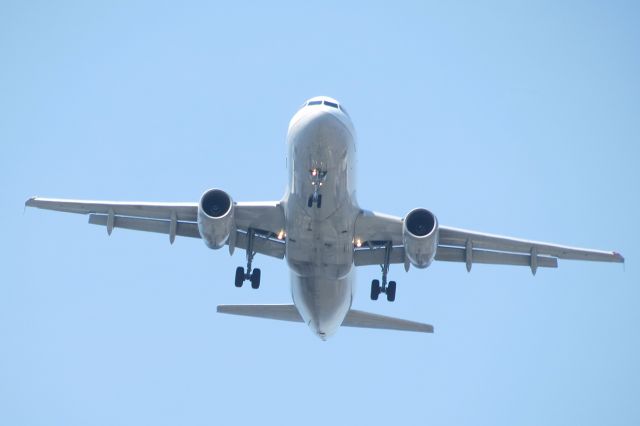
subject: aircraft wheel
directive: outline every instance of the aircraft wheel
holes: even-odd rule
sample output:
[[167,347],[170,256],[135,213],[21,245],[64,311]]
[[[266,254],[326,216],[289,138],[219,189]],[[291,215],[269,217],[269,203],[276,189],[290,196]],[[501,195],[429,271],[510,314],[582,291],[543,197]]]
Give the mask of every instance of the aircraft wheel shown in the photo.
[[242,267],[237,267],[235,275],[235,286],[238,287],[242,287],[245,277],[244,268]]
[[317,208],[321,208],[322,199],[322,195],[320,193],[317,197],[317,204],[316,202]]
[[377,300],[381,290],[379,280],[375,279],[376,280],[372,280],[371,287],[371,300]]
[[386,291],[387,299],[389,302],[393,302],[395,300],[396,292],[396,282],[394,281],[390,281]]
[[311,208],[313,204],[313,196],[309,196],[308,200],[308,204],[307,202],[309,208]]
[[253,289],[258,289],[260,285],[261,271],[259,268],[255,268],[251,275],[251,285]]

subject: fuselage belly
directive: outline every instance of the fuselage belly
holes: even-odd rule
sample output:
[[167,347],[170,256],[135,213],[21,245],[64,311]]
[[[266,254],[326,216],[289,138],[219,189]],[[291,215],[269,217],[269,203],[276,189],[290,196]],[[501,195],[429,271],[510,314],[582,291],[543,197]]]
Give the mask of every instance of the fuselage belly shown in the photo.
[[355,196],[355,135],[349,117],[336,108],[319,105],[301,109],[291,120],[287,139],[288,155],[289,185],[284,200],[286,224],[286,258],[291,271],[291,284],[293,300],[303,319],[316,334],[323,339],[334,333],[342,323],[350,308],[354,291],[353,244],[355,219],[359,212]]

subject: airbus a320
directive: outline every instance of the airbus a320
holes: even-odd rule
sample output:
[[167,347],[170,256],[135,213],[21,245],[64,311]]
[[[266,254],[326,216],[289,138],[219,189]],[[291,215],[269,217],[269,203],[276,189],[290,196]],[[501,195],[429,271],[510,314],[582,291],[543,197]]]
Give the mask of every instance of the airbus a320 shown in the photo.
[[171,244],[177,236],[201,238],[210,249],[220,249],[226,246],[231,254],[238,248],[246,252],[246,267],[240,266],[235,273],[235,287],[242,287],[247,280],[255,290],[261,285],[261,270],[253,267],[254,255],[259,254],[285,259],[290,269],[292,304],[276,305],[218,305],[217,312],[306,323],[315,334],[324,340],[343,326],[399,330],[432,333],[432,325],[351,309],[355,288],[354,269],[359,265],[381,265],[381,276],[371,281],[370,298],[375,301],[383,294],[390,303],[396,299],[397,283],[389,278],[389,265],[402,264],[407,272],[411,266],[424,269],[434,261],[462,262],[470,272],[473,264],[503,264],[529,267],[534,275],[538,268],[556,268],[558,259],[624,262],[624,257],[615,252],[576,248],[482,233],[440,225],[435,215],[425,208],[415,208],[401,218],[362,209],[357,202],[355,175],[356,134],[350,116],[342,105],[334,99],[322,96],[307,100],[290,121],[287,134],[288,184],[282,200],[269,202],[236,202],[222,189],[211,189],[205,192],[198,202],[176,203],[92,201],[33,197],[26,201],[26,206],[89,215],[89,223],[106,227],[109,235],[115,227],[168,234]]

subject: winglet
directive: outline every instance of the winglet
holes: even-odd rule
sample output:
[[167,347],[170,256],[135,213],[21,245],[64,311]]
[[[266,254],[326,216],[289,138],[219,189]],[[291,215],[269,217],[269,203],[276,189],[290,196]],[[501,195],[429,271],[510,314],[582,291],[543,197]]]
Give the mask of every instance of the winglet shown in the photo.
[[25,201],[25,208],[27,207],[31,207],[35,206],[35,200],[38,198],[36,197],[31,197]]
[[612,254],[616,262],[623,263],[625,263],[625,259],[620,253],[616,252],[612,252]]

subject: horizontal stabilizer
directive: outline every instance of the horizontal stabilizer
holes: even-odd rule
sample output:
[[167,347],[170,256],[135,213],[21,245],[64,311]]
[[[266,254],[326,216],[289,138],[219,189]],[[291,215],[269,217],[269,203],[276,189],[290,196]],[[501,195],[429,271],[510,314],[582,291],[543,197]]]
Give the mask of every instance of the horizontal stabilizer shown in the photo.
[[431,325],[412,321],[370,313],[357,310],[350,310],[342,324],[342,326],[364,328],[387,329],[391,330],[410,331],[428,333],[433,333],[433,326]]
[[217,305],[217,313],[222,313],[278,320],[296,322],[304,322],[294,305],[270,304],[266,305]]
[[[349,310],[341,326],[364,328],[368,328],[433,333],[433,327],[432,325],[401,319],[356,310]],[[302,318],[294,305],[284,305],[273,304],[269,305],[218,305],[217,312],[222,313],[278,320],[294,322],[303,322]]]

